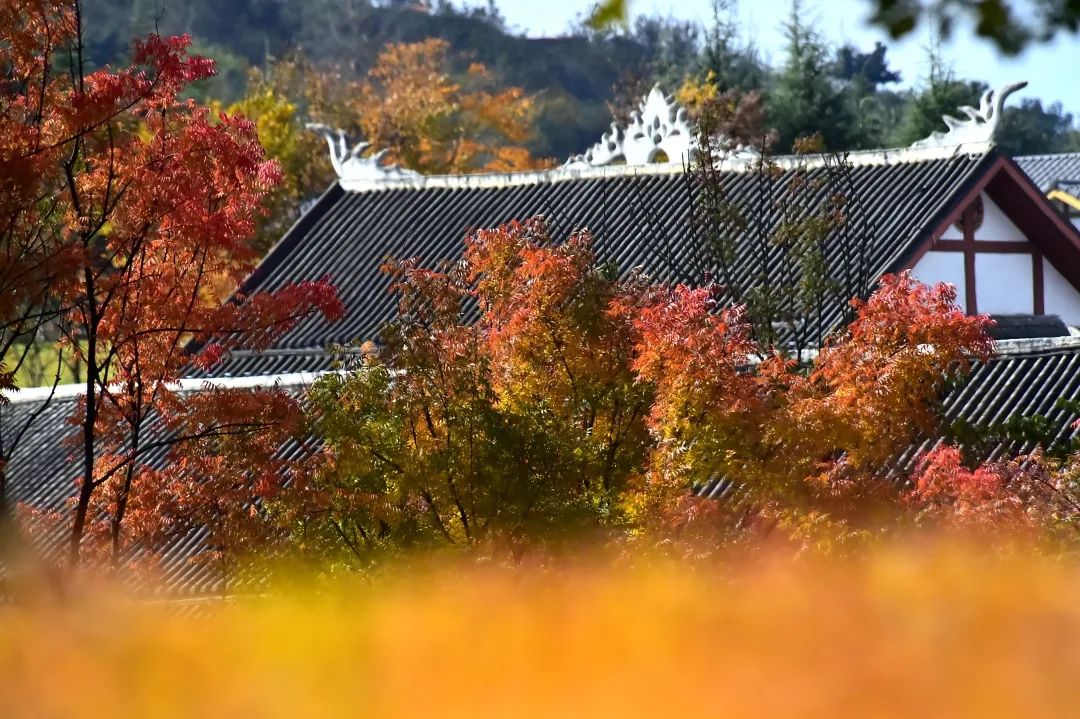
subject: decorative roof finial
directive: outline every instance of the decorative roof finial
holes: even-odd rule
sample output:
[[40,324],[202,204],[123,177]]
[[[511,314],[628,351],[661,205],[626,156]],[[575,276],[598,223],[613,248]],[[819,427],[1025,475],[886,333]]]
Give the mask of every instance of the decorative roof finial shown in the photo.
[[384,166],[381,161],[388,151],[382,150],[363,158],[362,154],[371,144],[366,142],[358,142],[349,150],[347,133],[320,123],[307,123],[306,129],[316,132],[325,138],[329,147],[331,162],[343,185],[369,185],[383,181],[421,177],[420,173],[394,165]]
[[684,163],[689,161],[695,140],[692,129],[686,117],[686,112],[663,93],[658,87],[654,86],[636,111],[632,113],[630,121],[624,131],[613,121],[610,131],[603,134],[601,140],[583,154],[571,157],[565,165],[569,168],[579,168],[609,165],[620,159],[627,165],[645,165],[653,163],[662,152],[668,163]]
[[970,106],[962,106],[958,109],[969,118],[964,120],[947,115],[941,116],[948,129],[944,132],[934,132],[929,137],[911,144],[912,148],[944,147],[980,143],[987,143],[994,140],[1001,120],[1004,104],[1009,95],[1027,86],[1028,82],[1024,81],[1006,85],[996,90],[987,90],[982,96],[978,110]]
[[[628,166],[639,166],[655,163],[661,154],[666,158],[665,163],[683,165],[689,163],[697,153],[697,138],[684,109],[663,93],[658,86],[654,86],[640,105],[639,110],[633,112],[625,131],[613,121],[609,131],[603,134],[601,140],[582,154],[571,157],[561,169],[576,170],[613,164],[620,159]],[[735,156],[756,155],[750,148],[740,148],[735,151]]]

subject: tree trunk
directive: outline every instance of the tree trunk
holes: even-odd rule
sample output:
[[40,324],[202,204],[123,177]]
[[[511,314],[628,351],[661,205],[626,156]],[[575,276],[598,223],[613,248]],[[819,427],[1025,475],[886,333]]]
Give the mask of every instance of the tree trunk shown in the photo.
[[[117,508],[111,522],[111,559],[114,566],[118,565],[120,557],[120,538],[122,525],[126,512],[126,508],[135,471],[135,462],[130,462],[125,471],[124,482],[117,498]],[[137,454],[139,447],[141,422],[137,420],[133,426],[131,438],[132,442],[131,449],[133,457]]]
[[69,549],[69,564],[71,568],[77,567],[80,561],[80,547],[94,485],[97,404],[96,387],[98,374],[96,341],[97,313],[94,301],[95,286],[91,271],[87,269],[84,276],[88,307],[86,367],[85,391],[86,412],[83,423],[83,474],[71,533]]

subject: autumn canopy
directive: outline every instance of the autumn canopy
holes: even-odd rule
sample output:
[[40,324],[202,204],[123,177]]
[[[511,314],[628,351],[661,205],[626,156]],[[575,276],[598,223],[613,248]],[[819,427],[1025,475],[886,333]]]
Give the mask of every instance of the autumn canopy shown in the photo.
[[[264,350],[299,320],[316,313],[333,322],[347,311],[327,277],[248,295],[244,283],[259,257],[253,237],[268,214],[298,200],[301,190],[264,151],[259,138],[295,151],[296,106],[278,106],[272,77],[233,112],[213,111],[184,94],[215,71],[213,61],[189,53],[190,38],[153,36],[133,43],[129,65],[91,67],[83,56],[81,7],[70,0],[0,1],[2,91],[0,119],[0,384],[12,392],[30,347],[55,347],[54,389],[70,365],[78,368],[82,399],[70,418],[69,454],[82,473],[70,501],[57,509],[7,503],[4,510],[40,545],[64,537],[68,563],[149,560],[179,538],[205,531],[206,555],[231,561],[254,556],[302,557],[318,566],[362,568],[399,552],[449,548],[517,558],[591,538],[607,545],[663,547],[693,557],[777,538],[801,548],[838,546],[922,525],[1037,530],[1064,537],[1076,511],[1071,469],[1037,456],[979,467],[966,466],[960,449],[944,446],[916,462],[897,462],[904,449],[937,431],[936,403],[949,383],[992,354],[987,317],[964,315],[950,286],[923,287],[906,274],[884,277],[850,300],[850,325],[809,349],[784,344],[766,310],[775,306],[777,287],[738,297],[720,280],[675,284],[597,262],[589,231],[559,237],[539,218],[472,233],[460,263],[433,268],[408,257],[387,262],[400,313],[378,336],[340,350],[340,367],[304,390],[178,386],[177,381],[211,369],[232,350]],[[398,162],[424,172],[507,171],[543,165],[523,149],[533,109],[519,89],[496,90],[482,65],[453,77],[442,41],[387,47],[354,96],[369,112],[341,109]],[[784,241],[809,269],[817,256],[796,238],[818,226],[791,224]],[[36,416],[0,447],[4,468]],[[799,303],[817,291],[809,274],[790,288]],[[730,486],[722,501],[698,496],[702,486]],[[726,97],[703,98],[702,115],[730,103]],[[846,221],[837,199],[826,221]]]

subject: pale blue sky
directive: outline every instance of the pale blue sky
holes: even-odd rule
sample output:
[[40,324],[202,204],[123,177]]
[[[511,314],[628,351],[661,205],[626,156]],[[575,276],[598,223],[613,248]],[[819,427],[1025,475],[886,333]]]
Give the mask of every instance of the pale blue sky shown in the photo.
[[[1061,101],[1068,111],[1080,117],[1080,37],[1060,34],[1054,42],[1033,45],[1016,58],[1003,57],[990,44],[976,39],[970,29],[961,26],[957,28],[951,41],[944,46],[944,55],[959,76],[984,80],[994,87],[1025,78],[1031,84],[1013,98],[1038,97],[1047,102]],[[810,0],[806,3],[809,17],[830,42],[837,44],[849,42],[863,49],[872,49],[874,40],[879,39],[890,45],[890,64],[901,71],[906,85],[916,81],[925,74],[925,46],[929,40],[924,28],[900,42],[894,43],[878,30],[869,28],[865,21],[871,5],[870,0]],[[495,0],[510,25],[532,36],[552,35],[564,31],[574,18],[592,4],[589,0]],[[744,30],[771,61],[779,60],[783,49],[782,22],[789,12],[790,0],[738,0],[738,14]],[[668,15],[705,21],[711,19],[711,0],[630,0],[630,12]]]

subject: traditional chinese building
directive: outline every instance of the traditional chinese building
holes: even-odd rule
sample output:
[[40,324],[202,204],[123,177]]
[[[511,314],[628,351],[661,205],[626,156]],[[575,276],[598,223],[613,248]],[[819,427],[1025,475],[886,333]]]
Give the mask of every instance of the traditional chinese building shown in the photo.
[[[249,292],[329,275],[338,286],[347,308],[346,318],[333,326],[315,318],[305,321],[269,351],[255,356],[238,353],[212,373],[217,376],[249,376],[327,368],[326,345],[376,338],[379,327],[395,315],[395,299],[387,292],[391,279],[378,271],[387,258],[417,258],[426,265],[459,258],[468,232],[543,214],[555,227],[555,236],[586,227],[594,234],[598,256],[625,271],[635,267],[661,279],[694,282],[720,274],[708,253],[697,213],[698,195],[695,177],[686,171],[697,144],[684,112],[654,89],[626,128],[613,126],[595,146],[556,169],[539,172],[426,177],[381,163],[381,154],[363,158],[364,143],[351,148],[343,134],[317,126],[326,135],[339,178],[269,253],[243,289]],[[981,109],[967,108],[968,120],[949,119],[949,129],[906,148],[851,153],[847,192],[854,198],[849,227],[867,269],[866,291],[882,274],[910,269],[919,281],[954,283],[960,304],[970,313],[1033,317],[1058,316],[1067,326],[1080,326],[1080,235],[1014,160],[996,151],[993,141],[1001,108],[1012,87],[985,94]],[[783,208],[761,190],[754,153],[742,149],[724,157],[719,174],[731,203],[747,216],[757,212],[756,229],[769,233],[785,218]],[[752,260],[755,229],[730,229],[737,251],[732,276],[749,285],[760,272]],[[797,172],[828,182],[829,157],[779,158],[775,161],[789,176]],[[823,312],[833,326],[840,322],[847,297],[837,296]],[[824,190],[808,201],[807,213],[828,199]]]
[[[1075,414],[1058,400],[1080,400],[1080,339],[1071,339],[1069,327],[1080,327],[1080,234],[1060,205],[1069,203],[1046,193],[1078,191],[1080,155],[1009,158],[994,148],[1003,102],[1020,84],[985,93],[979,108],[961,108],[965,119],[945,118],[946,129],[909,147],[852,153],[844,157],[775,157],[781,172],[775,183],[762,183],[757,154],[737,147],[718,160],[714,173],[733,208],[755,218],[754,225],[727,228],[734,252],[725,276],[747,285],[769,280],[754,263],[755,246],[791,214],[815,212],[835,194],[837,182],[852,203],[846,210],[850,221],[834,228],[825,245],[850,248],[827,256],[837,263],[857,258],[863,274],[858,287],[824,299],[820,312],[825,331],[841,326],[850,294],[869,294],[880,275],[908,270],[925,283],[948,282],[956,285],[959,304],[969,313],[991,313],[999,318],[998,358],[975,369],[969,381],[942,399],[946,425],[997,426],[1016,416],[1044,416],[1048,435],[1060,442],[1072,441]],[[597,255],[625,272],[635,267],[658,279],[697,282],[721,273],[704,242],[699,175],[686,171],[700,149],[684,112],[654,89],[625,128],[614,125],[596,145],[553,170],[535,172],[428,177],[385,165],[379,153],[365,157],[366,144],[351,146],[343,133],[321,126],[339,177],[270,251],[242,288],[247,293],[330,275],[346,306],[345,319],[333,325],[314,317],[303,321],[265,353],[236,352],[207,374],[214,382],[260,384],[282,383],[298,392],[319,373],[332,367],[327,347],[377,338],[380,327],[396,315],[395,299],[388,291],[392,280],[379,270],[388,257],[415,258],[430,266],[459,258],[469,232],[543,214],[557,237],[585,227],[593,233]],[[19,394],[0,416],[4,427],[20,427],[33,412],[41,412],[8,466],[9,491],[14,500],[55,509],[72,493],[79,470],[69,459],[62,438],[77,429],[65,423],[82,390],[62,388],[47,409],[32,391]],[[178,541],[163,559],[168,582],[185,591],[215,589],[219,578],[185,561],[202,540],[197,532]],[[795,175],[812,179],[821,190],[803,197],[795,210],[774,193]],[[1032,442],[1003,436],[982,449],[985,457],[1029,450]],[[942,439],[930,436],[916,452]]]

